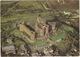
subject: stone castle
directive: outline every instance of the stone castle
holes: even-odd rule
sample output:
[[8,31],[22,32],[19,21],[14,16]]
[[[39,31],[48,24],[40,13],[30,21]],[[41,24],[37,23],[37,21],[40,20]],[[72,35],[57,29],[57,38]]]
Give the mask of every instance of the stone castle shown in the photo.
[[55,32],[56,30],[56,22],[48,22],[48,24],[45,23],[47,22],[42,21],[42,19],[40,15],[38,16],[37,17],[35,24],[35,31],[30,30],[30,28],[26,26],[24,22],[19,25],[19,28],[20,32],[24,32],[30,36],[29,39],[26,35],[26,39],[27,37],[29,40],[36,41],[34,40],[38,37],[35,36],[40,36],[41,37],[45,36],[49,36],[50,32],[50,28],[52,32]]

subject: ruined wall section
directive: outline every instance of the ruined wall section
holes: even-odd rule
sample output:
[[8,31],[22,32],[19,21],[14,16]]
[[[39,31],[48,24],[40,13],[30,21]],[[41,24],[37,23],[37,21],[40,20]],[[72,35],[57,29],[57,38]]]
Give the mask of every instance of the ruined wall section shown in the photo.
[[36,24],[36,29],[35,30],[38,36],[44,36],[44,27],[42,27],[42,28],[37,25]]
[[35,32],[30,30],[30,29],[23,24],[21,24],[20,23],[19,28],[21,32],[26,32],[29,36],[30,34],[30,37],[33,41],[35,38]]
[[49,25],[46,25],[45,28],[45,35],[49,35]]
[[52,26],[52,31],[55,32],[56,32],[56,22],[48,22],[48,24]]

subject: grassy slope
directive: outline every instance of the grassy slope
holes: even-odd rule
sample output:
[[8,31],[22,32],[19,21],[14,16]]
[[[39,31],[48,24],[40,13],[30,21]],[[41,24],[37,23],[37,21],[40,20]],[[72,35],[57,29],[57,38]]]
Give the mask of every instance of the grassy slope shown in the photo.
[[21,38],[21,36],[19,34],[19,30],[17,29],[14,30],[10,33],[13,34],[18,37]]
[[4,1],[6,2],[2,1],[1,0],[1,4],[10,4],[15,2],[13,1]]
[[[30,1],[27,2],[27,1],[25,2],[23,1],[23,2],[18,2],[19,7],[25,7],[24,9],[22,8],[21,9],[17,9],[14,7],[14,9],[10,10],[10,12],[13,12],[9,14],[13,14],[11,16],[7,17],[4,16],[4,17],[1,18],[3,20],[1,20],[2,22],[11,21],[11,20],[17,20],[17,19],[32,19],[35,18],[36,15],[38,15],[36,13],[29,13],[26,8],[28,8],[30,4],[30,6],[34,6],[28,9],[42,9],[42,7],[37,2],[30,2]],[[2,2],[2,4],[7,4],[9,5],[14,2]],[[25,10],[25,12],[21,14],[19,12],[21,11],[24,11]],[[3,9],[2,7],[1,9]],[[14,10],[15,8],[16,10]],[[25,13],[25,12],[27,12]],[[6,7],[7,8],[7,7]],[[8,10],[7,10],[8,11]],[[27,14],[28,13],[28,14]]]
[[37,41],[32,44],[30,45],[42,45],[46,43],[47,42]]
[[54,41],[56,41],[60,39],[65,38],[65,32],[63,32],[57,35],[54,35],[50,38]]

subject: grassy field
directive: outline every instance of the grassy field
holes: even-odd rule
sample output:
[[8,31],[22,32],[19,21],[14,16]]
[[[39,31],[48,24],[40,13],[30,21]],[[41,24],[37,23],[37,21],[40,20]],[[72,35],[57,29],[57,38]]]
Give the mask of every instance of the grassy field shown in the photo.
[[[5,17],[2,17],[1,22],[13,21],[12,20],[31,20],[31,19],[36,19],[37,16],[38,14],[36,12],[35,14],[15,14],[14,16],[8,17],[6,19]],[[40,13],[42,16],[44,16],[44,19],[50,19],[51,18],[51,16],[49,17],[47,15],[50,15],[47,12]],[[44,15],[45,15],[45,16]]]
[[46,43],[47,42],[37,41],[33,43],[30,45],[34,45],[34,46],[38,45],[42,45]]
[[[1,22],[7,22],[7,21],[11,21],[11,20],[17,20],[17,19],[20,19],[21,20],[21,19],[34,19],[36,17],[37,13],[39,13],[40,10],[43,10],[43,8],[41,7],[42,6],[37,3],[37,2],[29,2],[29,1],[28,2],[23,1],[23,2],[17,2],[16,4],[15,2],[7,2],[6,0],[5,2],[1,2],[2,8],[1,8],[2,11],[1,13],[2,13]],[[14,4],[12,5],[12,4]],[[5,6],[4,5],[5,5]],[[6,6],[7,5],[7,6]],[[14,6],[13,6],[14,5]],[[36,12],[37,11],[37,12]]]
[[63,32],[57,35],[54,35],[50,38],[54,41],[58,41],[57,40],[65,38],[65,32]]
[[10,4],[15,2],[13,1],[4,1],[6,2],[2,1],[1,4]]
[[21,38],[20,34],[19,36],[19,31],[20,30],[16,29],[12,31],[11,34],[14,34],[16,37]]

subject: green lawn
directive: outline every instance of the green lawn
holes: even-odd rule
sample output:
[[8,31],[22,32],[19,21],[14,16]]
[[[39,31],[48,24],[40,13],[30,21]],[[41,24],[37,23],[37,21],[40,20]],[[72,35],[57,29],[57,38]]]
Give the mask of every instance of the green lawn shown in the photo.
[[17,29],[14,30],[10,33],[13,34],[18,37],[21,38],[21,36],[19,34],[19,30]]
[[59,33],[58,35],[54,35],[50,38],[54,41],[56,41],[60,39],[65,38],[65,32],[61,32],[63,33]]
[[37,41],[31,44],[32,45],[42,45],[46,43],[47,42]]

